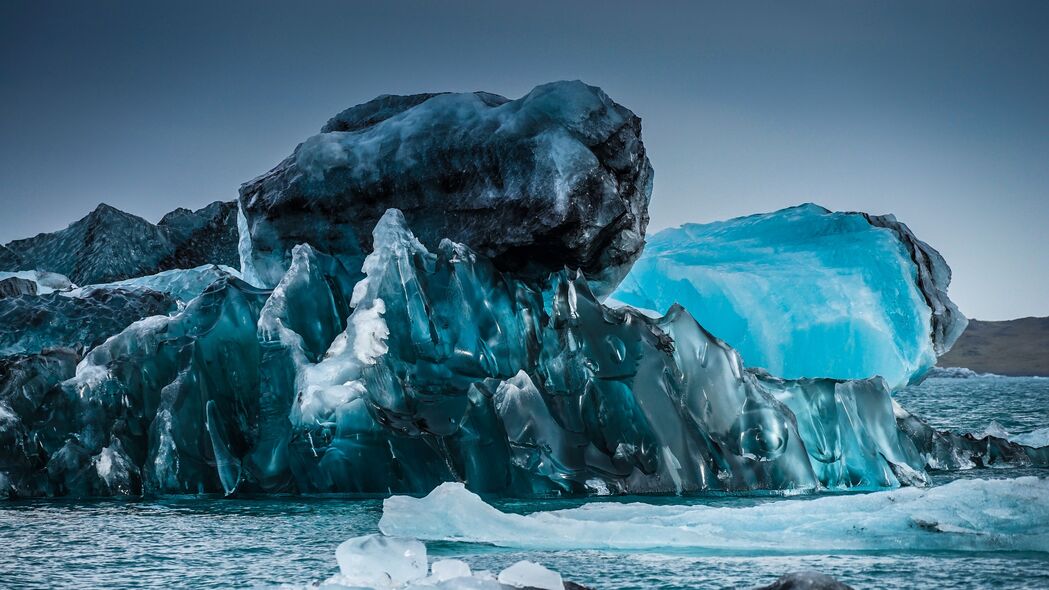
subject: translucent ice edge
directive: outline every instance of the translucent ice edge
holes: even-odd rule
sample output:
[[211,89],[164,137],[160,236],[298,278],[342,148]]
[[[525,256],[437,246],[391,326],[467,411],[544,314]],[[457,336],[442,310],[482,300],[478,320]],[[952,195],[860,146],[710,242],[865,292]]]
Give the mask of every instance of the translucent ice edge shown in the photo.
[[116,288],[135,289],[147,289],[171,294],[182,302],[187,302],[198,296],[214,282],[226,276],[241,278],[241,271],[224,265],[206,264],[188,269],[175,269],[163,271],[155,274],[107,283],[88,285],[70,290],[64,294],[71,297],[85,297],[95,290]]
[[424,498],[394,496],[385,501],[379,528],[384,534],[410,536],[425,540],[485,543],[505,547],[551,550],[570,549],[632,549],[677,548],[704,551],[762,551],[789,553],[866,550],[1049,551],[1049,480],[1037,477],[992,480],[959,480],[934,488],[903,488],[891,491],[778,500],[745,507],[596,502],[578,508],[521,515],[501,512],[457,483],[444,483]]

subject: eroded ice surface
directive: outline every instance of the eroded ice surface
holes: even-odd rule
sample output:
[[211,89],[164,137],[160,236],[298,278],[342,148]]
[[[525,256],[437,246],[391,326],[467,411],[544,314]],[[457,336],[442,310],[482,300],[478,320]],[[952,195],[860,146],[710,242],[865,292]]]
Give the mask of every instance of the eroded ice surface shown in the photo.
[[396,496],[386,499],[379,527],[387,535],[410,535],[423,540],[473,542],[529,549],[644,549],[677,547],[707,550],[737,550],[783,552],[919,549],[923,550],[1026,551],[1049,552],[1049,479],[1033,477],[996,480],[959,480],[933,488],[904,488],[892,491],[783,500],[742,507],[722,507],[703,505],[660,505],[637,503],[592,502],[578,508],[521,515],[501,512],[458,484],[446,483],[423,498]]
[[[1028,449],[1001,439],[978,440],[939,432],[895,406],[882,378],[842,382],[828,379],[786,380],[745,368],[736,351],[707,332],[679,305],[660,318],[600,305],[582,273],[559,271],[544,292],[497,269],[489,259],[446,239],[432,253],[415,237],[399,211],[390,209],[373,231],[373,249],[360,272],[306,245],[294,248],[288,270],[272,291],[256,288],[232,276],[222,276],[174,314],[141,319],[88,352],[72,377],[16,408],[0,452],[7,486],[18,495],[88,495],[122,493],[279,492],[423,493],[446,481],[466,481],[473,490],[524,496],[748,490],[874,489],[927,483],[926,467],[960,468],[1003,463],[1048,464],[1047,450]],[[54,384],[51,364],[23,362],[28,379]]]
[[785,378],[822,377],[857,380],[881,375],[894,390],[922,376],[953,343],[967,323],[946,295],[951,272],[939,254],[890,216],[874,217],[859,213],[831,212],[816,205],[808,204],[779,211],[707,224],[688,224],[651,236],[643,254],[611,299],[662,313],[675,303],[683,304],[704,327],[739,350],[746,364]]
[[598,88],[577,81],[543,84],[515,101],[485,92],[383,96],[340,113],[274,169],[240,187],[242,258],[248,281],[273,287],[290,264],[291,249],[302,242],[335,256],[355,271],[371,248],[371,230],[388,207],[401,208],[422,243],[434,250],[444,237],[465,244],[521,278],[537,282],[566,267],[583,270],[596,290],[605,294],[618,283],[643,248],[653,174],[641,138],[641,120]]

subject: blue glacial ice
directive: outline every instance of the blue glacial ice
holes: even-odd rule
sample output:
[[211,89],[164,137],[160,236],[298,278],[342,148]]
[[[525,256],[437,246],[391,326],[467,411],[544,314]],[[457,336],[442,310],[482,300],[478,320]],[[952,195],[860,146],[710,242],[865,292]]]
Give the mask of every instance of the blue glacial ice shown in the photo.
[[[641,253],[652,177],[636,116],[593,86],[565,81],[541,86],[516,101],[484,93],[382,97],[341,113],[269,173],[242,186],[238,203],[217,203],[197,212],[177,210],[155,225],[105,206],[63,231],[11,243],[4,259],[59,261],[79,283],[118,281],[41,295],[41,278],[9,277],[0,309],[0,475],[6,493],[21,496],[199,493],[424,493],[445,482],[465,482],[473,491],[528,496],[757,490],[872,490],[928,483],[927,469],[960,469],[1006,464],[1049,465],[1049,452],[996,437],[939,432],[892,401],[892,389],[918,378],[966,325],[946,294],[951,273],[941,257],[893,218],[831,212],[812,205],[705,226],[686,226],[657,235],[614,298],[658,313],[600,303]],[[243,274],[216,264],[130,277],[209,256],[232,261],[235,214]]]
[[738,350],[749,367],[761,367],[778,376],[791,379],[814,377],[858,380],[880,375],[894,389],[919,379],[955,341],[968,323],[946,295],[951,271],[940,255],[892,217],[829,211],[816,205],[808,204],[779,211],[707,224],[688,224],[651,235],[642,256],[610,298],[615,301],[663,313],[675,302],[685,307],[706,328]]
[[979,439],[938,432],[894,405],[884,380],[783,379],[744,367],[737,352],[707,332],[679,305],[660,318],[600,305],[583,274],[561,270],[543,291],[502,271],[468,247],[444,239],[433,253],[414,237],[400,211],[390,209],[373,229],[373,250],[357,271],[305,244],[293,249],[287,271],[273,290],[259,289],[231,275],[220,277],[177,311],[140,319],[91,349],[70,375],[70,365],[31,353],[10,359],[12,382],[0,382],[0,403],[6,408],[0,468],[11,492],[20,495],[99,495],[136,493],[277,492],[424,493],[447,481],[467,482],[472,490],[526,496],[603,493],[685,493],[704,490],[765,490],[867,489],[926,484],[926,467],[964,468],[1003,463],[1049,465],[1049,450],[1027,448],[993,437]]
[[815,551],[882,550],[1030,551],[1049,552],[1049,533],[1044,525],[1049,519],[1049,479],[1034,477],[1008,479],[965,479],[930,488],[907,488],[863,494],[845,494],[769,501],[747,506],[590,502],[578,508],[521,514],[501,512],[457,483],[445,483],[423,498],[393,496],[385,500],[379,530],[388,535],[411,536],[422,540],[484,543],[498,546],[540,550],[681,548],[701,552],[736,550],[803,553]]

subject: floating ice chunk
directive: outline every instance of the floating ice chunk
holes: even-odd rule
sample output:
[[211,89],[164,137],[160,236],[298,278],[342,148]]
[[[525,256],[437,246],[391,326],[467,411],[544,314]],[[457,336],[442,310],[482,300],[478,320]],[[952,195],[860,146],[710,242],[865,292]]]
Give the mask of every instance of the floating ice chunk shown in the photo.
[[958,379],[981,378],[994,378],[1003,376],[992,373],[979,373],[968,368],[956,367],[934,367],[924,376],[928,379],[935,378],[949,378]]
[[470,577],[472,573],[469,565],[460,560],[454,559],[448,559],[444,560],[436,560],[431,565],[431,577],[438,581],[445,581],[457,578]]
[[427,576],[427,553],[425,545],[418,540],[373,534],[350,539],[340,544],[336,551],[336,557],[341,573],[327,583],[375,588],[396,588]]
[[840,582],[831,576],[822,573],[810,571],[804,571],[783,575],[770,585],[761,587],[753,590],[853,590],[850,586]]
[[973,435],[978,438],[989,437],[995,437],[1007,440],[1011,442],[1030,447],[1037,448],[1049,446],[1049,427],[1041,428],[1026,433],[1012,434],[1002,425],[996,421],[992,421],[988,426],[983,433]]
[[521,560],[500,572],[498,576],[498,581],[503,584],[516,587],[536,588],[543,590],[563,590],[564,584],[560,574],[533,562]]
[[1045,427],[1030,432],[1013,435],[1008,439],[1012,442],[1030,447],[1040,448],[1049,446],[1049,427]]
[[1049,480],[1033,477],[997,480],[958,480],[935,488],[908,488],[874,493],[825,496],[815,498],[774,500],[746,507],[722,507],[699,505],[656,505],[637,503],[593,502],[579,508],[521,515],[500,512],[460,485],[446,482],[424,498],[397,496],[386,499],[379,527],[385,534],[410,535],[424,540],[489,543],[498,546],[550,550],[573,549],[641,549],[679,547],[698,550],[817,551],[911,549],[993,551],[1023,550],[1049,552],[1049,532],[1043,524],[1049,519]]
[[319,587],[333,589],[420,590],[426,589],[463,590],[505,590],[509,587],[548,590],[562,590],[565,586],[559,574],[540,565],[525,561],[518,562],[500,572],[497,578],[485,571],[473,573],[468,563],[455,559],[435,560],[427,572],[427,551],[424,544],[415,539],[373,534],[350,539],[340,544],[336,551],[340,572],[327,580]]

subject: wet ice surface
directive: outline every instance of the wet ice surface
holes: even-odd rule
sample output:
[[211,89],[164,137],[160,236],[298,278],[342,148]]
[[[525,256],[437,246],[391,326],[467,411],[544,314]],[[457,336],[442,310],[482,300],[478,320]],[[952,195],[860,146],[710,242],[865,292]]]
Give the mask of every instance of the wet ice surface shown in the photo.
[[[225,588],[230,587],[267,587],[323,581],[339,572],[334,549],[347,538],[376,532],[381,512],[381,500],[295,498],[222,499],[191,497],[139,502],[110,500],[97,502],[43,501],[0,503],[0,587],[156,588],[165,587]],[[764,550],[718,550],[687,548],[648,550],[525,550],[470,543],[427,542],[430,559],[462,559],[474,570],[497,572],[521,560],[534,561],[561,573],[566,579],[598,588],[746,588],[768,583],[789,571],[812,570],[828,573],[857,588],[967,588],[978,587],[1049,588],[1049,553],[1026,551],[924,551],[913,548],[854,551],[812,551],[793,555]],[[899,395],[905,405],[937,421],[937,426],[983,427],[993,419],[1018,432],[1049,423],[1049,389],[1042,380],[1010,379],[982,380],[935,380]],[[791,501],[775,497],[710,495],[690,498],[623,498],[614,501],[737,507]],[[1045,469],[986,469],[934,475],[933,485],[941,486],[953,480],[1046,476]],[[579,500],[491,500],[492,505],[504,512],[526,513],[575,508],[586,502]]]

